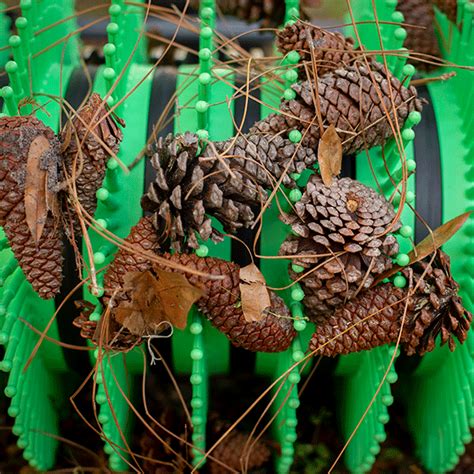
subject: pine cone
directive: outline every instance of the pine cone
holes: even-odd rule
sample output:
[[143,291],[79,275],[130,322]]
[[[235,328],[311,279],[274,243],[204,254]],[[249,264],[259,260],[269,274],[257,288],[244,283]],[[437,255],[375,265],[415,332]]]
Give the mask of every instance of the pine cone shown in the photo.
[[[422,110],[421,101],[417,99],[417,93],[414,87],[406,88],[391,73],[387,74],[383,65],[374,61],[369,71],[366,65],[357,62],[353,64],[326,74],[318,80],[317,87],[319,106],[324,127],[334,124],[343,143],[343,154],[352,154],[381,144],[394,135],[385,111],[390,112],[390,117],[394,122],[394,111],[392,105],[392,98],[395,105],[398,124],[401,129],[410,112]],[[317,108],[313,101],[314,85],[309,80],[295,84],[292,88],[296,93],[296,99],[282,101],[281,114],[272,114],[255,124],[249,133],[280,134],[285,137],[292,130],[297,129],[303,133],[303,145],[312,148],[317,147],[321,134],[317,118]],[[378,94],[382,94],[382,102]]]
[[457,20],[457,6],[458,0],[431,0],[433,4],[437,6],[439,10],[445,14],[449,20],[456,24]]
[[57,220],[50,210],[46,212],[43,230],[37,242],[35,242],[27,222],[25,203],[25,181],[27,177],[26,169],[30,147],[35,139],[42,136],[46,138],[50,145],[50,149],[41,156],[40,169],[46,172],[46,192],[51,193],[54,199],[58,184],[59,144],[52,130],[33,116],[7,117],[0,118],[0,143],[1,147],[0,170],[0,223],[4,228],[15,256],[27,279],[42,299],[50,299],[60,291],[62,276],[62,240],[60,228],[57,224]]
[[[287,26],[277,33],[277,46],[280,52],[287,54],[292,51],[297,51],[300,55],[301,61],[308,63],[308,69],[312,72],[312,65],[313,57],[316,62],[318,77],[322,76],[328,72],[341,67],[344,67],[352,62],[359,56],[354,49],[354,42],[352,38],[346,38],[341,34],[337,32],[331,32],[325,29],[299,21]],[[300,77],[306,76],[305,69],[300,71]],[[310,42],[307,38],[309,34]]]
[[[186,276],[191,285],[201,288],[207,293],[197,302],[198,308],[210,319],[211,323],[227,336],[234,345],[253,351],[276,352],[284,350],[288,347],[295,335],[289,311],[281,298],[271,293],[272,306],[267,310],[267,314],[261,321],[249,323],[244,318],[240,303],[239,276],[239,267],[235,264],[214,258],[200,258],[193,254],[165,254],[161,256],[174,262],[210,275],[226,275],[225,280],[210,280],[204,277],[188,274]],[[128,293],[120,290],[124,284],[123,278],[127,273],[152,270],[153,264],[145,258],[120,249],[104,278],[106,293],[103,298],[104,304],[114,307],[118,303],[129,298]],[[133,228],[126,242],[146,251],[157,251],[158,247],[156,232],[153,226],[151,217],[145,217]],[[113,339],[117,341],[113,348],[118,351],[117,343],[124,347],[122,336],[132,345],[138,344],[140,338],[131,335],[124,329],[120,330],[118,323],[114,320],[113,311],[110,320],[108,343]],[[167,271],[181,272],[175,269],[162,265],[161,268]],[[83,320],[77,320],[78,325]],[[119,332],[121,337],[116,337]]]
[[96,193],[102,184],[105,176],[107,160],[110,156],[110,151],[116,154],[123,136],[115,121],[124,126],[123,122],[115,116],[109,113],[109,107],[98,94],[94,93],[71,121],[67,123],[61,134],[65,167],[67,177],[75,178],[75,196],[72,184],[69,190],[69,203],[65,197],[65,208],[72,223],[74,233],[77,237],[83,234],[74,205],[70,201],[77,198],[86,213],[93,217],[97,206]]
[[[368,350],[381,345],[396,342],[400,332],[404,313],[406,308],[405,321],[401,338],[404,348],[408,355],[418,354],[422,355],[433,350],[437,336],[441,334],[441,346],[447,342],[451,351],[455,348],[454,335],[462,344],[466,339],[473,316],[463,308],[461,300],[457,293],[459,285],[451,278],[448,255],[439,250],[434,261],[430,266],[431,256],[404,269],[403,273],[416,289],[412,296],[408,288],[400,289],[389,283],[374,287],[364,292],[328,317],[322,316],[317,317],[317,329],[310,342],[310,350],[317,350],[316,354],[331,356],[364,350]],[[425,269],[427,273],[423,276]]]
[[[247,472],[261,468],[270,460],[271,452],[266,443],[260,440],[255,443],[252,450],[248,456],[248,449],[247,442],[249,438],[249,434],[234,430],[222,440],[211,454],[213,458],[217,459],[230,469],[240,472]],[[209,474],[221,474],[228,471],[224,466],[209,458],[208,465]]]
[[[439,46],[434,27],[434,11],[433,6],[430,0],[405,0],[398,3],[397,9],[403,14],[405,23],[418,26],[419,28],[407,26],[407,37],[404,44],[405,47],[414,52],[437,57],[441,57]],[[424,61],[411,59],[411,61],[418,69],[428,71],[437,67]]]
[[164,140],[160,138],[153,148],[151,162],[156,171],[156,178],[142,199],[143,210],[154,213],[154,222],[160,237],[161,245],[178,251],[198,247],[197,234],[205,241],[210,238],[215,241],[221,241],[223,236],[211,225],[211,216],[216,218],[222,223],[225,232],[234,233],[241,227],[251,227],[255,218],[253,209],[259,206],[267,197],[266,188],[272,188],[288,166],[283,183],[290,187],[295,184],[289,175],[295,172],[299,173],[318,159],[312,150],[298,146],[279,137],[271,137],[241,136],[235,139],[208,145],[202,155],[198,156],[199,139],[196,135],[189,133],[175,137],[170,135]]
[[[193,254],[167,254],[162,255],[171,261],[206,274],[226,276],[224,280],[213,280],[200,276],[188,273],[186,277],[191,284],[204,290],[205,294],[197,303],[198,307],[214,326],[226,335],[234,346],[257,352],[278,352],[286,350],[296,335],[290,313],[282,299],[273,292],[270,292],[272,306],[266,310],[266,316],[258,322],[247,322],[244,317],[240,302],[239,275],[239,265],[216,258],[201,258]],[[178,271],[171,268],[164,268],[169,271]]]
[[[283,23],[285,15],[285,3],[280,0],[217,0],[217,7],[222,14],[235,16],[242,20],[246,21],[250,23],[261,22],[261,27],[276,27]],[[191,4],[195,9],[199,8],[200,0],[192,0]]]
[[[292,263],[302,266],[309,274],[300,281],[306,296],[304,301],[309,317],[332,310],[352,298],[362,288],[367,288],[371,286],[376,276],[392,267],[391,257],[398,252],[398,244],[394,236],[386,234],[390,227],[393,232],[400,227],[399,222],[394,222],[395,214],[392,205],[383,197],[370,188],[357,181],[347,178],[335,179],[330,187],[325,186],[320,176],[312,175],[301,200],[295,204],[295,214],[283,215],[281,220],[291,225],[294,235],[289,237],[281,246],[280,255],[301,255],[296,259],[292,259]],[[291,277],[296,280],[300,277],[290,269]]]
[[90,317],[96,307],[86,300],[80,300],[75,302],[76,306],[81,310],[80,315],[73,320],[73,325],[79,328],[82,337],[89,340],[94,344],[109,350],[120,352],[127,352],[143,342],[141,338],[134,335],[120,325],[111,317],[108,318],[108,328],[101,328],[102,320],[98,321],[91,321]]
[[[265,189],[273,189],[279,179],[283,176],[282,184],[287,187],[292,188],[297,185],[292,177],[293,173],[302,173],[305,169],[309,168],[317,162],[317,157],[314,150],[294,143],[278,135],[270,136],[254,135],[248,134],[238,136],[227,141],[214,143],[216,150],[227,159],[230,167],[241,169],[243,174],[254,181]],[[209,146],[202,155],[205,157],[216,156]]]

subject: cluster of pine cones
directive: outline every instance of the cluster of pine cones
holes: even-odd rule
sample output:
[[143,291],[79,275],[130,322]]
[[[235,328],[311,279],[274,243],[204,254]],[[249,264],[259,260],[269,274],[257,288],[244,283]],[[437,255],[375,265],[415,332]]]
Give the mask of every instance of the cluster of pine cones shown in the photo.
[[[107,346],[115,350],[128,350],[150,334],[148,327],[133,331],[120,317],[125,306],[137,315],[156,304],[151,297],[137,304],[128,277],[144,273],[159,281],[161,271],[178,274],[201,295],[195,301],[202,313],[237,346],[253,351],[273,352],[286,350],[295,336],[291,314],[283,300],[269,290],[269,305],[257,321],[248,321],[243,311],[239,265],[219,259],[199,257],[191,252],[208,239],[219,242],[224,236],[214,227],[213,219],[218,220],[227,234],[253,226],[260,209],[276,186],[295,187],[299,174],[308,169],[314,171],[293,211],[281,217],[293,232],[283,243],[279,254],[291,258],[290,276],[301,284],[306,296],[304,301],[308,317],[318,323],[310,349],[329,355],[356,351],[395,341],[399,333],[408,353],[424,353],[433,349],[437,335],[453,349],[455,337],[463,343],[471,321],[457,294],[458,286],[450,275],[449,260],[441,251],[402,270],[411,284],[405,290],[388,283],[375,285],[382,275],[393,267],[392,259],[398,252],[398,243],[393,234],[400,226],[390,201],[354,179],[334,177],[329,185],[317,172],[318,146],[329,128],[336,130],[345,157],[383,143],[392,136],[393,120],[402,127],[410,112],[422,110],[415,88],[407,87],[373,59],[361,58],[348,38],[300,23],[292,23],[279,33],[278,47],[284,54],[294,51],[320,65],[316,77],[310,73],[292,86],[293,98],[282,101],[281,110],[254,124],[249,133],[224,142],[208,142],[191,133],[158,139],[149,149],[149,158],[156,175],[140,202],[146,214],[133,229],[105,274],[103,304],[107,316],[98,323],[88,320],[93,308],[85,302],[76,323],[83,336],[97,343],[105,332]],[[116,122],[99,96],[93,95],[58,137],[33,117],[1,118],[0,139],[2,146],[0,185],[0,218],[19,262],[36,291],[46,299],[59,292],[62,274],[61,248],[63,231],[71,238],[81,234],[95,210],[95,194],[104,177],[107,158],[117,152],[122,135]],[[31,197],[34,165],[43,182]]]
[[63,236],[65,232],[71,240],[84,233],[80,223],[86,218],[92,219],[96,207],[96,192],[104,178],[107,158],[117,152],[122,138],[122,133],[99,95],[94,93],[88,101],[65,127],[59,136],[32,115],[0,118],[0,220],[15,256],[26,277],[41,298],[50,299],[59,293],[62,281],[63,247]]
[[[280,254],[291,258],[290,275],[301,284],[306,296],[304,300],[308,317],[318,324],[309,348],[329,356],[366,349],[397,340],[399,333],[408,353],[422,354],[433,349],[436,337],[441,333],[441,341],[454,348],[454,336],[463,343],[472,318],[464,309],[457,294],[458,286],[451,276],[448,257],[441,251],[404,269],[409,285],[405,290],[390,283],[375,286],[380,276],[392,268],[399,246],[393,234],[400,226],[391,203],[373,190],[350,178],[336,179],[326,186],[316,170],[318,145],[325,130],[334,125],[341,140],[343,155],[350,155],[383,143],[392,136],[391,122],[395,117],[401,127],[411,111],[422,110],[414,87],[407,88],[374,60],[361,58],[350,40],[318,28],[310,29],[301,22],[289,25],[279,33],[278,47],[284,54],[297,50],[303,61],[315,56],[319,65],[317,82],[311,74],[293,86],[294,98],[281,102],[281,112],[255,123],[248,133],[224,142],[207,142],[190,133],[158,139],[149,149],[149,158],[157,175],[142,199],[142,207],[148,213],[132,230],[126,242],[138,250],[136,254],[122,247],[106,273],[104,302],[110,308],[109,339],[117,349],[140,343],[140,335],[131,333],[113,317],[121,302],[131,298],[124,289],[125,275],[132,272],[155,271],[159,268],[184,275],[183,267],[192,270],[185,278],[204,293],[196,304],[205,316],[237,346],[250,350],[271,352],[286,350],[295,335],[289,310],[281,299],[271,292],[271,306],[259,322],[247,322],[242,311],[238,265],[215,258],[200,258],[191,252],[203,241],[223,239],[213,224],[213,218],[221,223],[224,231],[231,234],[254,225],[258,211],[268,198],[270,190],[280,183],[289,188],[296,186],[295,179],[303,170],[312,169],[313,173],[292,213],[282,215],[282,220],[291,226],[292,233],[281,246]],[[87,320],[87,312],[76,322],[89,339],[97,331],[96,324]],[[171,265],[151,263],[142,253],[151,251],[167,259]],[[290,138],[295,130],[301,133],[302,140],[295,144]],[[224,277],[218,281],[205,275]]]

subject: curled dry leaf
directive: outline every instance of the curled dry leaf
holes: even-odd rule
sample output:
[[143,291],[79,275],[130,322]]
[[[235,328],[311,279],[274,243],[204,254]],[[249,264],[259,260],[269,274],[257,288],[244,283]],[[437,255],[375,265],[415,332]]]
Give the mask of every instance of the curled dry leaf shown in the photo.
[[[436,229],[418,244],[408,255],[410,259],[408,266],[420,261],[431,254],[432,254],[455,235],[459,229],[463,226],[466,221],[470,216],[472,211],[469,211],[458,216],[447,222]],[[380,283],[383,280],[392,276],[404,268],[395,264],[390,270],[380,275],[373,285]]]
[[33,140],[29,148],[26,166],[25,189],[25,196],[24,194],[26,221],[29,229],[35,243],[38,243],[43,232],[49,210],[57,215],[57,202],[55,194],[49,189],[48,182],[48,168],[43,161],[44,155],[50,150],[51,146],[50,142],[46,136],[40,135]]
[[203,294],[202,290],[191,285],[184,275],[155,268],[155,273],[148,271],[127,273],[124,277],[124,290],[129,292],[130,299],[120,302],[114,312],[115,319],[133,334],[140,336],[154,334],[166,329],[166,325],[160,324],[165,321],[180,329],[185,329],[187,321],[187,316],[192,306]]
[[332,123],[326,130],[319,141],[318,150],[318,160],[322,179],[325,186],[330,186],[334,177],[340,174],[341,170],[342,156],[342,143],[334,125]]
[[265,279],[257,266],[253,263],[240,269],[239,274],[240,282],[239,287],[241,294],[242,309],[244,317],[247,322],[258,322],[263,318],[265,309],[271,306],[270,294],[267,288]]

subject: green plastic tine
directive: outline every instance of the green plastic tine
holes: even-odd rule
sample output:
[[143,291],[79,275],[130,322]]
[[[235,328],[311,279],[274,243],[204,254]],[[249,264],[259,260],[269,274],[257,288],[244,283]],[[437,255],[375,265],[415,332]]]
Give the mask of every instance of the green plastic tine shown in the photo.
[[0,93],[1,97],[5,100],[6,108],[10,116],[13,116],[17,114],[17,103],[14,96],[14,90],[9,86],[5,86],[1,89]]
[[5,66],[5,70],[7,73],[9,78],[10,84],[14,92],[15,98],[17,102],[22,98],[24,94],[20,75],[18,71],[18,64],[14,61],[8,61]]

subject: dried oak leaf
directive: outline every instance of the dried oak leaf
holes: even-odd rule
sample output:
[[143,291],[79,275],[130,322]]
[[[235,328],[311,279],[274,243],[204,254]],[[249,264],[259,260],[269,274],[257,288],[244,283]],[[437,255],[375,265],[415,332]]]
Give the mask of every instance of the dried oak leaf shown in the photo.
[[49,178],[48,168],[45,164],[44,155],[49,151],[51,146],[50,142],[46,136],[40,135],[33,140],[29,148],[26,166],[25,189],[24,196],[26,220],[29,229],[35,243],[38,243],[42,235],[49,210],[57,215],[57,202],[56,195],[49,188],[48,176]]
[[324,132],[319,142],[318,149],[318,161],[320,169],[320,173],[325,186],[330,186],[334,177],[340,174],[341,170],[342,156],[342,143],[334,125],[332,123]]
[[[452,238],[463,225],[470,216],[472,211],[469,211],[454,218],[437,228],[417,245],[408,255],[410,259],[408,266],[420,261],[434,252]],[[385,279],[390,277],[404,268],[398,265],[394,265],[390,270],[380,275],[378,279],[374,282],[374,286]]]
[[240,268],[239,275],[240,280],[239,287],[241,294],[242,311],[245,319],[248,322],[259,322],[265,315],[264,310],[271,306],[270,294],[267,288],[265,279],[264,277],[256,265],[252,263],[253,264]]
[[155,274],[150,271],[142,272],[129,272],[124,277],[124,290],[129,292],[130,299],[121,302],[114,311],[114,318],[133,334],[141,336],[147,334],[155,334],[164,330],[167,326],[160,324],[165,321],[180,329],[185,329],[187,321],[187,316],[192,306],[203,294],[202,290],[191,285],[184,275],[155,268]]

